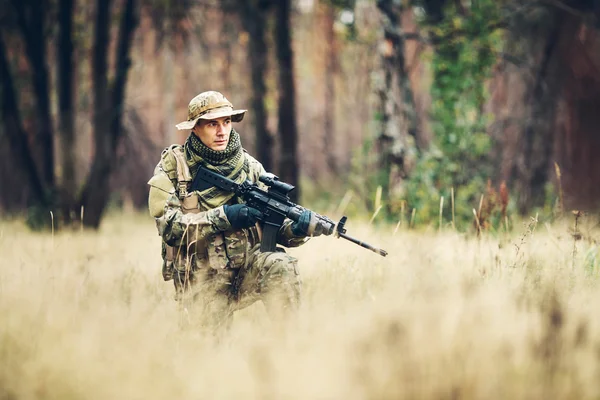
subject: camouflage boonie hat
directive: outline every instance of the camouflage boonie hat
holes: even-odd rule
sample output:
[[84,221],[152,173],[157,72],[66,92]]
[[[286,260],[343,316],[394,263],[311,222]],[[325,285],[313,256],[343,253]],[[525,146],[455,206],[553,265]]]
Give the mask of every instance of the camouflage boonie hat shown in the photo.
[[226,99],[224,95],[216,91],[208,91],[199,94],[191,100],[188,106],[188,117],[187,121],[182,122],[176,125],[178,130],[193,129],[199,119],[204,119],[208,120],[230,116],[233,122],[240,122],[243,118],[247,110],[234,110],[232,104]]

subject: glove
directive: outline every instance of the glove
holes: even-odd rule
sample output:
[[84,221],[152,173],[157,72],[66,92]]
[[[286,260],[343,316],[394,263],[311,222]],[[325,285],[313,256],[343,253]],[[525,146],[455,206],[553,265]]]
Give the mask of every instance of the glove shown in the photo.
[[252,226],[259,220],[263,218],[263,213],[256,209],[248,206],[244,204],[237,204],[233,205],[223,205],[225,214],[231,225],[235,229],[239,229],[248,228]]
[[291,224],[291,229],[293,234],[298,237],[307,236],[320,236],[323,232],[323,227],[319,224],[314,215],[312,211],[308,210],[304,210],[300,216],[298,220]]

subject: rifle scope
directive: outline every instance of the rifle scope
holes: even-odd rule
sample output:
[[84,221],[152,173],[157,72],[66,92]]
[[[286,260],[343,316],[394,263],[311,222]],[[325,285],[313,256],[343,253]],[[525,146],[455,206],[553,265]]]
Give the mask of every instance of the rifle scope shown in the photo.
[[292,185],[285,182],[279,181],[279,177],[271,173],[267,173],[260,176],[258,180],[268,186],[271,190],[275,191],[280,194],[285,196],[289,195],[287,194],[296,188]]

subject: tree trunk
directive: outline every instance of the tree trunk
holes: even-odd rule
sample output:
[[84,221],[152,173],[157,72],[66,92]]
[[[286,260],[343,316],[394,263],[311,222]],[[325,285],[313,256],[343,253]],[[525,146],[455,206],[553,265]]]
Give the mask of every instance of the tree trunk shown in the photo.
[[60,192],[62,212],[65,223],[70,223],[72,214],[75,214],[77,185],[75,173],[76,151],[74,128],[74,118],[75,114],[74,103],[74,95],[75,69],[73,57],[74,47],[72,35],[73,25],[74,0],[60,0],[58,16],[59,34],[57,50],[58,87],[60,148],[62,157],[61,164],[62,183]]
[[265,73],[267,69],[267,57],[268,51],[265,36],[265,29],[267,21],[267,11],[269,6],[268,2],[260,0],[240,0],[241,17],[244,29],[249,36],[249,42],[248,53],[251,72],[252,95],[251,96],[251,108],[256,134],[256,155],[259,160],[267,171],[272,171],[273,167],[273,138],[267,127],[267,114],[265,106],[266,88],[265,77]]
[[[397,75],[396,82],[400,90],[401,109],[404,122],[406,133],[412,137],[417,144],[417,141],[420,127],[415,105],[414,94],[412,90],[410,79],[406,66],[406,45],[404,37],[395,33],[402,31],[402,8],[396,8],[388,2],[380,1],[380,8],[388,18],[389,24],[386,30],[384,27],[384,38],[389,41],[393,48],[391,56],[393,57],[396,68],[395,73]],[[389,3],[384,6],[383,3]]]
[[234,86],[232,83],[232,73],[231,68],[234,63],[233,56],[234,52],[232,42],[237,39],[236,31],[233,22],[229,19],[225,13],[222,14],[224,20],[221,29],[219,41],[220,49],[220,56],[222,59],[221,78],[223,87],[226,92],[232,92]]
[[276,23],[275,28],[277,56],[279,68],[278,118],[278,132],[281,148],[279,160],[279,173],[282,180],[296,186],[296,190],[290,194],[295,202],[300,198],[299,175],[299,166],[297,152],[297,128],[295,102],[295,94],[293,51],[291,45],[290,20],[291,8],[291,0],[279,0],[276,5]]
[[31,68],[33,79],[33,87],[36,103],[37,128],[36,141],[36,157],[39,162],[40,175],[44,188],[48,191],[47,195],[53,196],[55,187],[54,182],[54,169],[53,138],[49,91],[49,85],[44,28],[45,24],[46,4],[45,0],[34,0],[27,2],[20,0],[13,0],[13,5],[17,13],[18,24],[25,43],[27,57]]
[[[27,184],[31,191],[31,197],[42,204],[46,202],[46,194],[45,189],[36,169],[34,160],[31,149],[27,140],[27,137],[22,125],[15,88],[14,88],[5,46],[1,33],[0,34],[0,111],[4,130],[11,148],[15,163],[18,169],[24,172],[25,182],[20,182]],[[2,196],[6,195],[2,192]]]
[[563,34],[560,52],[557,56],[561,64],[561,69],[565,78],[562,82],[562,100],[559,104],[555,129],[556,134],[554,159],[560,166],[562,173],[559,183],[564,194],[563,210],[583,210],[595,212],[600,211],[600,158],[600,136],[597,131],[600,124],[600,82],[598,78],[598,71],[600,67],[600,60],[597,56],[600,52],[600,32],[596,29],[589,29],[585,21],[573,16],[568,16],[567,29],[569,35]]
[[518,209],[521,214],[526,214],[533,206],[543,206],[546,199],[545,187],[549,179],[549,174],[553,153],[555,116],[559,86],[556,73],[557,49],[562,26],[560,13],[555,13],[550,20],[552,24],[547,34],[533,84],[525,100],[525,105],[530,105],[519,149],[515,172],[516,183],[515,187],[518,194]]
[[135,0],[127,0],[122,15],[116,49],[116,68],[114,81],[110,90],[108,86],[107,69],[107,55],[108,37],[110,22],[110,0],[98,0],[98,6],[93,61],[94,115],[94,126],[95,152],[91,170],[82,195],[82,203],[85,209],[83,225],[94,228],[98,228],[103,214],[109,200],[109,181],[118,144],[123,131],[122,124],[122,118],[127,77],[130,64],[130,51],[133,35],[138,21]]
[[335,79],[339,68],[338,63],[338,50],[336,36],[334,29],[335,17],[336,14],[334,6],[330,4],[323,4],[324,30],[324,38],[326,46],[325,55],[325,67],[324,82],[325,86],[324,117],[324,135],[323,139],[324,149],[323,153],[325,156],[330,173],[334,176],[338,175],[339,171],[337,159],[337,147],[335,125],[335,103],[336,99],[335,86]]
[[381,120],[380,133],[378,137],[378,148],[381,176],[379,182],[382,188],[383,199],[388,199],[402,179],[409,175],[415,162],[417,137],[419,133],[419,126],[413,94],[408,73],[406,68],[405,49],[405,40],[396,33],[401,31],[402,8],[390,0],[378,0],[377,5],[382,14],[383,35],[384,43],[381,64],[381,76],[378,83],[379,105]]
[[112,0],[97,0],[94,41],[92,53],[92,85],[94,102],[93,103],[93,135],[95,149],[91,169],[83,190],[81,201],[84,212],[83,222],[85,226],[97,228],[108,197],[107,177],[110,173],[109,160],[110,154],[109,125],[110,127],[108,96],[109,98],[108,79],[108,65],[107,56],[109,40],[110,12]]

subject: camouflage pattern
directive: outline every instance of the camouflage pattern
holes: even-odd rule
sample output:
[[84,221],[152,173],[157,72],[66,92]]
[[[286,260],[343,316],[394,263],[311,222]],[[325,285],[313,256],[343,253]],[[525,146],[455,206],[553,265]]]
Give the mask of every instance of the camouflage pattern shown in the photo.
[[205,119],[209,120],[229,116],[233,122],[240,122],[243,118],[247,110],[234,110],[232,103],[227,100],[224,95],[219,92],[213,91],[208,91],[199,94],[191,100],[188,106],[188,119],[176,125],[179,130],[189,129],[193,129],[199,119]]
[[214,332],[220,328],[226,328],[230,323],[234,312],[250,305],[259,300],[263,301],[269,314],[277,318],[284,316],[299,307],[301,296],[301,281],[296,259],[283,252],[261,253],[257,245],[251,252],[248,268],[242,269],[223,269],[217,270],[209,268],[201,269],[192,274],[184,272],[175,272],[175,284],[177,291],[177,297],[188,318],[185,322],[207,332]]
[[300,305],[301,293],[301,281],[299,273],[297,259],[282,251],[266,253],[260,252],[258,246],[251,254],[250,267],[237,293],[239,300],[238,307],[245,307],[253,303],[260,298],[264,300],[267,310],[272,313],[278,313],[285,312],[291,309],[295,309]]
[[[260,243],[259,231],[256,226],[246,229],[233,230],[224,212],[223,205],[239,202],[238,198],[224,197],[221,205],[215,208],[205,208],[202,201],[198,201],[198,192],[185,193],[182,197],[178,185],[175,160],[169,154],[177,147],[169,147],[164,152],[153,176],[150,180],[149,207],[151,215],[155,218],[158,231],[163,240],[163,276],[166,281],[174,278],[178,299],[185,300],[187,310],[193,302],[195,309],[202,309],[202,315],[217,315],[223,318],[237,309],[244,307],[259,299],[263,299],[269,310],[284,310],[298,305],[300,294],[300,281],[296,260],[282,251],[263,253],[259,251]],[[295,236],[291,229],[292,220],[286,220],[278,235],[278,243],[286,247],[296,247],[306,242],[308,238]],[[260,175],[265,172],[261,164],[245,152],[248,169],[247,174],[249,180],[257,182]]]

